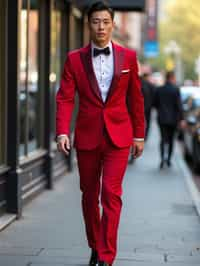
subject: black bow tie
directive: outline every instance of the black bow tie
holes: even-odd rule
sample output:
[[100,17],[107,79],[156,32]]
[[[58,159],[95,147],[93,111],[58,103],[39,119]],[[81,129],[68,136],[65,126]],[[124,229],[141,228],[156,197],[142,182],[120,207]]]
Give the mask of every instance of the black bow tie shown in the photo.
[[111,48],[107,47],[103,49],[94,48],[93,51],[93,56],[95,57],[101,54],[108,55],[110,55],[110,49]]

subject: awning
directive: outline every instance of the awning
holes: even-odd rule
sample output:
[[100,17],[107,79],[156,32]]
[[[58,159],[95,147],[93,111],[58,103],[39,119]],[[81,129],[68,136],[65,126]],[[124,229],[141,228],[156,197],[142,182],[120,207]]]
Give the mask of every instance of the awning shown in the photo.
[[[145,10],[145,0],[111,0],[107,1],[109,5],[110,6],[114,9],[120,11],[137,11],[141,12]],[[73,3],[78,7],[82,9],[85,9],[94,2],[96,2],[96,0],[72,0]]]

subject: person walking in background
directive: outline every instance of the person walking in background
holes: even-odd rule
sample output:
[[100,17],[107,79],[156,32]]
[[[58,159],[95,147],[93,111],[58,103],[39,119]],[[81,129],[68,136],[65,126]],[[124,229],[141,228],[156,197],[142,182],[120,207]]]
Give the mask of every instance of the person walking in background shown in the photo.
[[178,125],[183,123],[183,117],[181,101],[179,89],[176,85],[176,81],[174,71],[166,72],[166,81],[164,85],[156,89],[154,104],[157,111],[158,124],[160,129],[161,140],[160,145],[160,153],[161,157],[160,168],[163,169],[165,162],[169,168],[171,165],[171,158],[173,150],[175,133]]
[[154,98],[155,88],[153,84],[149,81],[149,73],[144,73],[141,78],[142,90],[142,91],[144,98],[144,107],[145,111],[146,127],[145,140],[147,140],[149,132],[151,117],[151,111],[153,106]]
[[[57,94],[56,130],[58,150],[68,155],[70,148],[69,129],[74,103],[75,92],[77,91],[79,95],[79,112],[77,118],[75,132],[74,145],[76,149],[79,173],[80,177],[80,188],[82,192],[82,206],[88,244],[91,249],[91,254],[89,265],[107,266],[112,265],[116,255],[117,245],[117,234],[122,204],[121,196],[122,194],[122,182],[127,164],[130,146],[134,144],[134,154],[135,158],[139,157],[142,153],[144,146],[144,106],[140,80],[138,74],[138,69],[136,56],[136,52],[122,47],[112,42],[111,37],[114,25],[114,13],[112,9],[103,2],[99,1],[91,6],[88,12],[88,23],[91,41],[88,46],[68,53],[64,68],[60,87]],[[130,114],[127,109],[126,101],[127,95],[130,102]],[[102,216],[100,216],[99,199],[100,194],[102,209]]]

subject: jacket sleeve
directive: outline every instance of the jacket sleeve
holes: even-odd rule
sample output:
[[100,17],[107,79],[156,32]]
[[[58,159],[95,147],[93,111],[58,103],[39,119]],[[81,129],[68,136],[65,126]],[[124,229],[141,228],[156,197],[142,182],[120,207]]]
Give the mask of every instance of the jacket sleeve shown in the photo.
[[70,125],[72,114],[74,108],[75,96],[75,89],[76,85],[71,63],[70,57],[69,53],[68,55],[65,62],[63,71],[60,84],[60,87],[57,93],[56,98],[56,136],[63,134],[69,135],[70,133]]
[[131,58],[131,68],[129,85],[127,98],[129,105],[129,111],[131,119],[133,130],[133,138],[144,138],[145,136],[145,125],[144,106],[144,102],[143,95],[141,89],[141,83],[140,78],[138,72],[138,66],[136,54],[137,53],[133,52],[133,56]]

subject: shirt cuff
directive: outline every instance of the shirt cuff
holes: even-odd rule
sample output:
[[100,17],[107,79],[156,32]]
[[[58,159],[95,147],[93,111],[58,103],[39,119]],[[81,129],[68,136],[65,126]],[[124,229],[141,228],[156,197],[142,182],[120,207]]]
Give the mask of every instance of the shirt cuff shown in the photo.
[[56,141],[57,141],[61,138],[67,136],[66,134],[61,134],[56,137]]
[[140,142],[144,141],[144,138],[134,138],[134,141],[142,141]]

